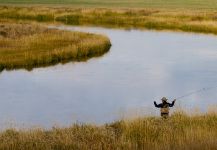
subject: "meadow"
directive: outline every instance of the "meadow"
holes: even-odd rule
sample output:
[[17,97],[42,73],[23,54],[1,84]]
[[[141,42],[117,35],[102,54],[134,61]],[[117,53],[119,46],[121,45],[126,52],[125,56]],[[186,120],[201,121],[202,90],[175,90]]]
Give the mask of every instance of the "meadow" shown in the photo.
[[13,69],[24,68],[30,70],[35,67],[40,67],[44,66],[53,65],[57,63],[64,63],[70,61],[83,61],[88,59],[94,56],[99,56],[105,53],[109,50],[111,44],[108,38],[104,36],[78,32],[70,32],[52,29],[34,24],[14,23],[0,23],[0,70],[7,69]]
[[190,116],[181,112],[177,112],[167,119],[163,119],[156,117],[150,117],[138,118],[134,120],[122,120],[100,126],[95,125],[81,124],[78,123],[66,128],[53,127],[52,129],[46,130],[41,128],[23,129],[10,129],[0,132],[0,150],[10,150],[14,149],[19,150],[68,150],[109,150],[113,149],[120,150],[140,150],[144,149],[153,150],[190,150],[188,149],[197,150],[212,150],[216,149],[217,139],[217,130],[216,126],[217,122],[217,113],[212,113]]

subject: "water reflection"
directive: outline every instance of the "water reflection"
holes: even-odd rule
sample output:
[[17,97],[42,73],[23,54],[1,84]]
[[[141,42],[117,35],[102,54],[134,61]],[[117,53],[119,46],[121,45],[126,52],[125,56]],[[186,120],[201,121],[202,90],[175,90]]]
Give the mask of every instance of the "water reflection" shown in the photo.
[[[35,69],[30,72],[24,70],[12,71],[3,71],[0,75],[0,123],[13,121],[17,123],[22,123],[30,125],[39,125],[49,127],[54,124],[67,125],[73,122],[89,122],[100,123],[109,122],[127,116],[158,114],[158,110],[154,108],[153,101],[155,100],[159,102],[162,96],[166,96],[171,99],[201,88],[215,86],[217,85],[217,72],[216,68],[217,58],[217,37],[208,35],[177,33],[133,30],[127,31],[115,29],[93,28],[82,28],[65,26],[61,29],[87,31],[96,33],[105,34],[111,39],[112,46],[109,53],[99,58],[94,58],[86,62],[70,63],[62,65],[60,64],[52,67]],[[186,108],[197,107],[205,111],[208,105],[217,104],[217,90],[213,89],[205,92],[195,94],[185,98],[177,102],[177,106],[181,106]]]

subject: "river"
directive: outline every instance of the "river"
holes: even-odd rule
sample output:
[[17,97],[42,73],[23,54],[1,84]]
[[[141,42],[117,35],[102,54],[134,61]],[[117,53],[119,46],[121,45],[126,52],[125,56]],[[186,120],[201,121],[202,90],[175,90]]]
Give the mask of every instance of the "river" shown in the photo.
[[[56,26],[58,28],[66,30],[72,30],[103,34],[107,35],[111,39],[112,46],[109,52],[101,57],[91,59],[86,62],[72,62],[65,64],[59,64],[51,67],[41,68],[37,68],[31,71],[22,70],[4,71],[0,74],[0,125],[5,126],[14,124],[19,125],[50,127],[54,125],[62,126],[66,126],[72,123],[90,123],[99,124],[108,123],[119,119],[150,115],[159,115],[159,110],[154,108],[153,101],[160,102],[161,97],[166,96],[170,101],[177,97],[199,89],[213,87],[217,86],[217,37],[212,35],[197,34],[177,32],[140,30],[106,29],[108,28],[90,27]],[[174,109],[189,109],[193,111],[197,108],[204,112],[208,110],[209,107],[217,104],[217,88],[193,94],[177,101],[176,105]]]

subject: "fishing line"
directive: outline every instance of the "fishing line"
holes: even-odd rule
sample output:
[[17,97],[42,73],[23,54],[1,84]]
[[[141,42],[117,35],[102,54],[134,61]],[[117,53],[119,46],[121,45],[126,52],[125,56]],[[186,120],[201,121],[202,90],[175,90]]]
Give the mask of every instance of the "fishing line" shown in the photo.
[[192,95],[196,93],[199,93],[211,90],[217,88],[217,86],[212,87],[202,88],[201,89],[188,93],[177,98],[176,99],[176,100],[184,98]]

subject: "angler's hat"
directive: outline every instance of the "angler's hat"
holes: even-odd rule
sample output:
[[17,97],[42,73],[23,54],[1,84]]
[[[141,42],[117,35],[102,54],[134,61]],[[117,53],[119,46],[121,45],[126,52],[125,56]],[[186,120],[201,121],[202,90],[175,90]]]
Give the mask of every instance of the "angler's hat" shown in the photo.
[[164,97],[160,100],[165,101],[169,100],[165,97]]

